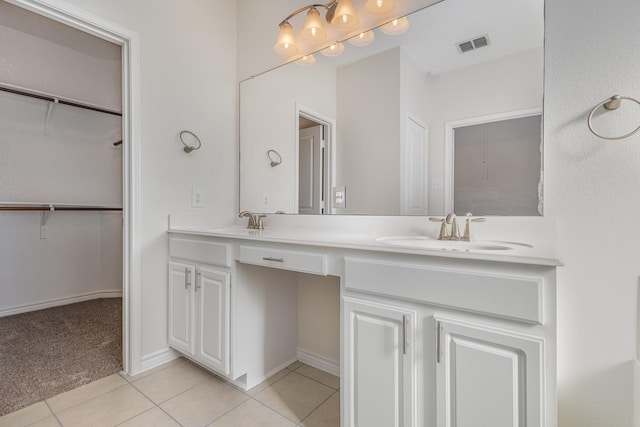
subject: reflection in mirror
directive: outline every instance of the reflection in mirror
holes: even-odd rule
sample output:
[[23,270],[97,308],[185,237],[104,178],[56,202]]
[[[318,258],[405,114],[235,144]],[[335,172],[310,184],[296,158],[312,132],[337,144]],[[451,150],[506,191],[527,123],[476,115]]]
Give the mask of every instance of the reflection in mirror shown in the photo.
[[[410,28],[402,35],[388,35],[375,29],[375,42],[361,48],[345,42],[346,52],[334,58],[316,54],[314,65],[302,67],[293,62],[240,83],[240,209],[268,213],[396,215],[438,215],[453,211],[481,215],[540,215],[542,211],[540,115],[542,111],[543,76],[543,0],[516,2],[509,0],[445,0],[409,15]],[[507,135],[497,122],[510,129],[511,119],[532,117],[524,127],[533,133]],[[268,148],[277,150],[287,160],[277,168],[270,168],[263,155]],[[469,133],[461,143],[459,136]]]

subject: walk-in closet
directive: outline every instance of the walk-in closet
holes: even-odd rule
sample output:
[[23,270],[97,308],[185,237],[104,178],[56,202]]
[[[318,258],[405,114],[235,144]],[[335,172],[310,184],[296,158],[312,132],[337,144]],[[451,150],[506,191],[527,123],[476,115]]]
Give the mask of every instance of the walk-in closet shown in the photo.
[[123,205],[122,70],[121,47],[89,34],[0,0],[0,40],[3,47],[0,57],[0,416],[122,370]]

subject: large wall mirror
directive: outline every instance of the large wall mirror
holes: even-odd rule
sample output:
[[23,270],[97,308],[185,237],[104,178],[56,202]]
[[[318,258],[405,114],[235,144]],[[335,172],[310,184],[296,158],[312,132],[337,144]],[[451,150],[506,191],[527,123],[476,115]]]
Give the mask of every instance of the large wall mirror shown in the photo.
[[440,215],[454,211],[459,214],[536,216],[542,214],[542,133],[544,0],[445,0],[407,15],[411,27],[401,35],[388,35],[374,28],[375,41],[359,48],[345,41],[345,53],[334,58],[315,53],[315,63],[296,61],[240,82],[240,210],[264,213],[390,215]]

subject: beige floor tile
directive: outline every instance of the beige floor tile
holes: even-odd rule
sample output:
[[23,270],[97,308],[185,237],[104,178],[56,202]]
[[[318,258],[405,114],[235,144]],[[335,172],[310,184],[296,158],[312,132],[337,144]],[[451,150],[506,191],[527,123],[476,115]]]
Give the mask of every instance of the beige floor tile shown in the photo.
[[168,415],[158,407],[155,407],[119,425],[118,427],[141,427],[145,426],[160,427],[180,427],[180,425]]
[[303,365],[303,363],[299,361],[296,361],[294,362],[288,366],[287,365],[287,369],[293,370],[294,371]]
[[340,380],[338,376],[333,375],[329,373],[305,364],[297,369],[295,372],[315,380],[334,389],[339,389],[340,385]]
[[340,393],[338,391],[333,395],[318,408],[309,415],[300,425],[300,427],[340,427]]
[[335,390],[299,374],[293,372],[282,379],[255,396],[256,399],[289,418],[295,422],[299,422],[307,416],[330,396],[335,392]]
[[9,427],[23,426],[37,422],[53,415],[45,402],[40,402],[6,415],[0,417],[0,426],[5,427]]
[[295,427],[294,423],[271,409],[256,401],[251,399],[236,408],[232,411],[220,418],[210,425],[211,427]]
[[161,403],[187,390],[212,378],[212,376],[201,369],[189,363],[178,363],[132,383],[137,388],[148,397],[157,404]]
[[287,369],[283,369],[266,380],[246,392],[251,396],[254,396],[262,391],[274,383],[278,381],[291,373],[291,371]]
[[43,420],[37,422],[33,424],[29,424],[29,427],[60,427],[60,425],[54,415]]
[[136,416],[146,411],[154,406],[152,402],[143,395],[131,385],[129,384],[114,390],[61,412],[57,416],[63,426],[67,427],[82,426],[113,426]]
[[51,398],[46,401],[54,413],[58,413],[73,406],[89,400],[127,384],[127,383],[119,374],[114,374],[64,393]]
[[138,374],[133,376],[130,376],[124,373],[119,374],[125,379],[130,382],[134,382],[141,379],[160,371],[176,364],[185,362],[185,359],[181,358],[178,358],[173,360]]
[[161,408],[182,425],[186,427],[191,426],[203,426],[208,424],[230,411],[248,399],[249,397],[220,380],[213,378],[181,394],[162,404]]

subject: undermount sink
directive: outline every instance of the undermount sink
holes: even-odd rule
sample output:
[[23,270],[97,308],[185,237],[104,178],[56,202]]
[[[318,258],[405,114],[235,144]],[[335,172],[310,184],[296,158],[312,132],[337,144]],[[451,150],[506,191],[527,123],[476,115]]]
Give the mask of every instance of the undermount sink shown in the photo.
[[439,240],[424,236],[402,236],[398,237],[382,237],[375,240],[386,243],[390,245],[423,249],[431,249],[453,251],[503,251],[526,247],[530,248],[533,246],[526,244],[513,242],[493,241],[473,241]]

